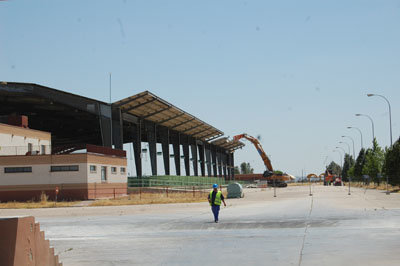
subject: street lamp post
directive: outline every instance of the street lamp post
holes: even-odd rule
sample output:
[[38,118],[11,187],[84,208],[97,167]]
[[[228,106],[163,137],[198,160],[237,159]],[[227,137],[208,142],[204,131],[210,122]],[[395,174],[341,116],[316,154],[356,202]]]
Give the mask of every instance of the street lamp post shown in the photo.
[[363,148],[363,140],[362,133],[360,129],[356,127],[351,127],[349,126],[346,128],[351,129],[357,129],[355,130],[359,131],[361,138],[361,148]]
[[[392,141],[392,130],[391,113],[391,107],[390,103],[387,98],[382,95],[376,94],[367,94],[368,97],[377,96],[383,98],[388,103],[389,111],[389,115],[390,131],[390,138],[391,148],[393,144]],[[387,189],[386,194],[388,195],[390,194],[388,188],[388,175],[386,175],[387,182],[386,187]]]
[[354,141],[352,137],[348,136],[342,136],[342,138],[348,137],[347,138],[351,139],[353,146],[353,156],[354,160],[356,160],[355,155]]
[[374,141],[375,138],[374,133],[374,124],[373,120],[369,115],[363,114],[354,114],[357,116],[364,116],[368,118],[369,118],[370,122],[371,120],[372,128],[372,140]]
[[385,99],[388,104],[389,110],[389,115],[390,131],[390,140],[391,146],[393,145],[392,140],[392,130],[391,113],[391,107],[390,103],[387,98],[382,95],[376,94],[367,94],[368,97],[377,96],[382,98]]
[[341,141],[338,143],[342,144],[346,144],[348,147],[348,153],[350,157],[350,145],[346,142]]

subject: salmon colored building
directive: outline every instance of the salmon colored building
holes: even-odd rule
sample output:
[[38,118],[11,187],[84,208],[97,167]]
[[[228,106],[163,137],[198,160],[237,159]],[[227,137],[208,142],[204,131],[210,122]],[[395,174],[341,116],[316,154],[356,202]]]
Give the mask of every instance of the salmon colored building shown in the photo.
[[57,189],[57,198],[61,200],[78,200],[120,196],[127,194],[127,160],[125,151],[91,145],[82,145],[81,149],[67,154],[56,154],[51,152],[51,133],[34,130],[25,127],[0,124],[0,201],[17,201],[39,199],[43,193],[51,199],[55,198]]

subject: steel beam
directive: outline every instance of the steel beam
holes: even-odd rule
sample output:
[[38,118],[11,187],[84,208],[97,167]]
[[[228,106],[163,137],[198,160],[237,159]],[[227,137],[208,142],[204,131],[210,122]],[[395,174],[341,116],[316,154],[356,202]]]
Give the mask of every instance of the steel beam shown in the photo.
[[209,128],[206,128],[194,134],[191,135],[194,137],[198,136],[198,135],[208,131],[212,129],[208,127]]
[[121,101],[123,102],[116,104],[112,104],[117,107],[121,107],[121,106],[134,101],[144,97],[148,95],[147,92],[146,94],[138,95],[133,98],[129,99],[125,100],[127,101]]
[[157,100],[156,98],[153,98],[145,102],[135,105],[125,109],[123,109],[124,112],[128,112],[132,110],[148,104],[153,102]]
[[163,109],[150,113],[142,117],[144,119],[146,119],[150,117],[163,112],[172,108],[171,106],[166,107],[168,108],[163,108]]
[[185,124],[193,121],[194,119],[195,121],[195,118],[191,118],[193,119],[190,119],[175,125],[169,128],[172,129],[173,129],[181,126]]
[[180,114],[170,117],[160,121],[155,122],[159,124],[160,124],[160,125],[171,120],[175,119],[184,115],[186,114],[184,113],[180,113]]
[[220,135],[217,135],[211,138],[207,139],[205,140],[209,142],[210,142],[210,141],[218,138],[224,135],[222,134],[218,134]]
[[185,133],[197,128],[201,126],[203,126],[203,124],[199,124],[197,125],[192,127],[184,130],[182,131],[181,132],[181,133]]

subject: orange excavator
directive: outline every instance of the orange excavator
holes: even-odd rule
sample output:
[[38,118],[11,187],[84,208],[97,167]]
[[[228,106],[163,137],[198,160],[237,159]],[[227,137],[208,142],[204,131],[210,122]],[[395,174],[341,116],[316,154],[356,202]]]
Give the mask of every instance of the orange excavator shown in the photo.
[[285,181],[290,180],[291,178],[285,174],[275,174],[270,160],[263,149],[258,139],[244,133],[244,134],[237,135],[233,137],[233,141],[238,141],[243,138],[246,139],[252,143],[255,147],[262,159],[267,170],[263,173],[263,177],[267,178],[268,184],[274,186],[282,187],[286,187],[287,185]]

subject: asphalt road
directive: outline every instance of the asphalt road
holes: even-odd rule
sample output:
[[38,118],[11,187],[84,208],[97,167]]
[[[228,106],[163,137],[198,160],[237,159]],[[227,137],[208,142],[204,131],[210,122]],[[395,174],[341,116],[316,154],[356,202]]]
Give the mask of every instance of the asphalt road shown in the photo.
[[313,196],[309,196],[309,187],[298,187],[278,188],[277,193],[278,197],[274,198],[272,189],[249,189],[245,191],[245,198],[228,200],[228,207],[221,209],[219,225],[214,223],[208,203],[109,207],[65,208],[40,210],[0,210],[0,216],[21,215],[34,215],[65,265],[257,265],[400,265],[400,193],[388,195],[380,191],[373,190],[353,189],[352,195],[347,195],[347,188],[313,186]]

